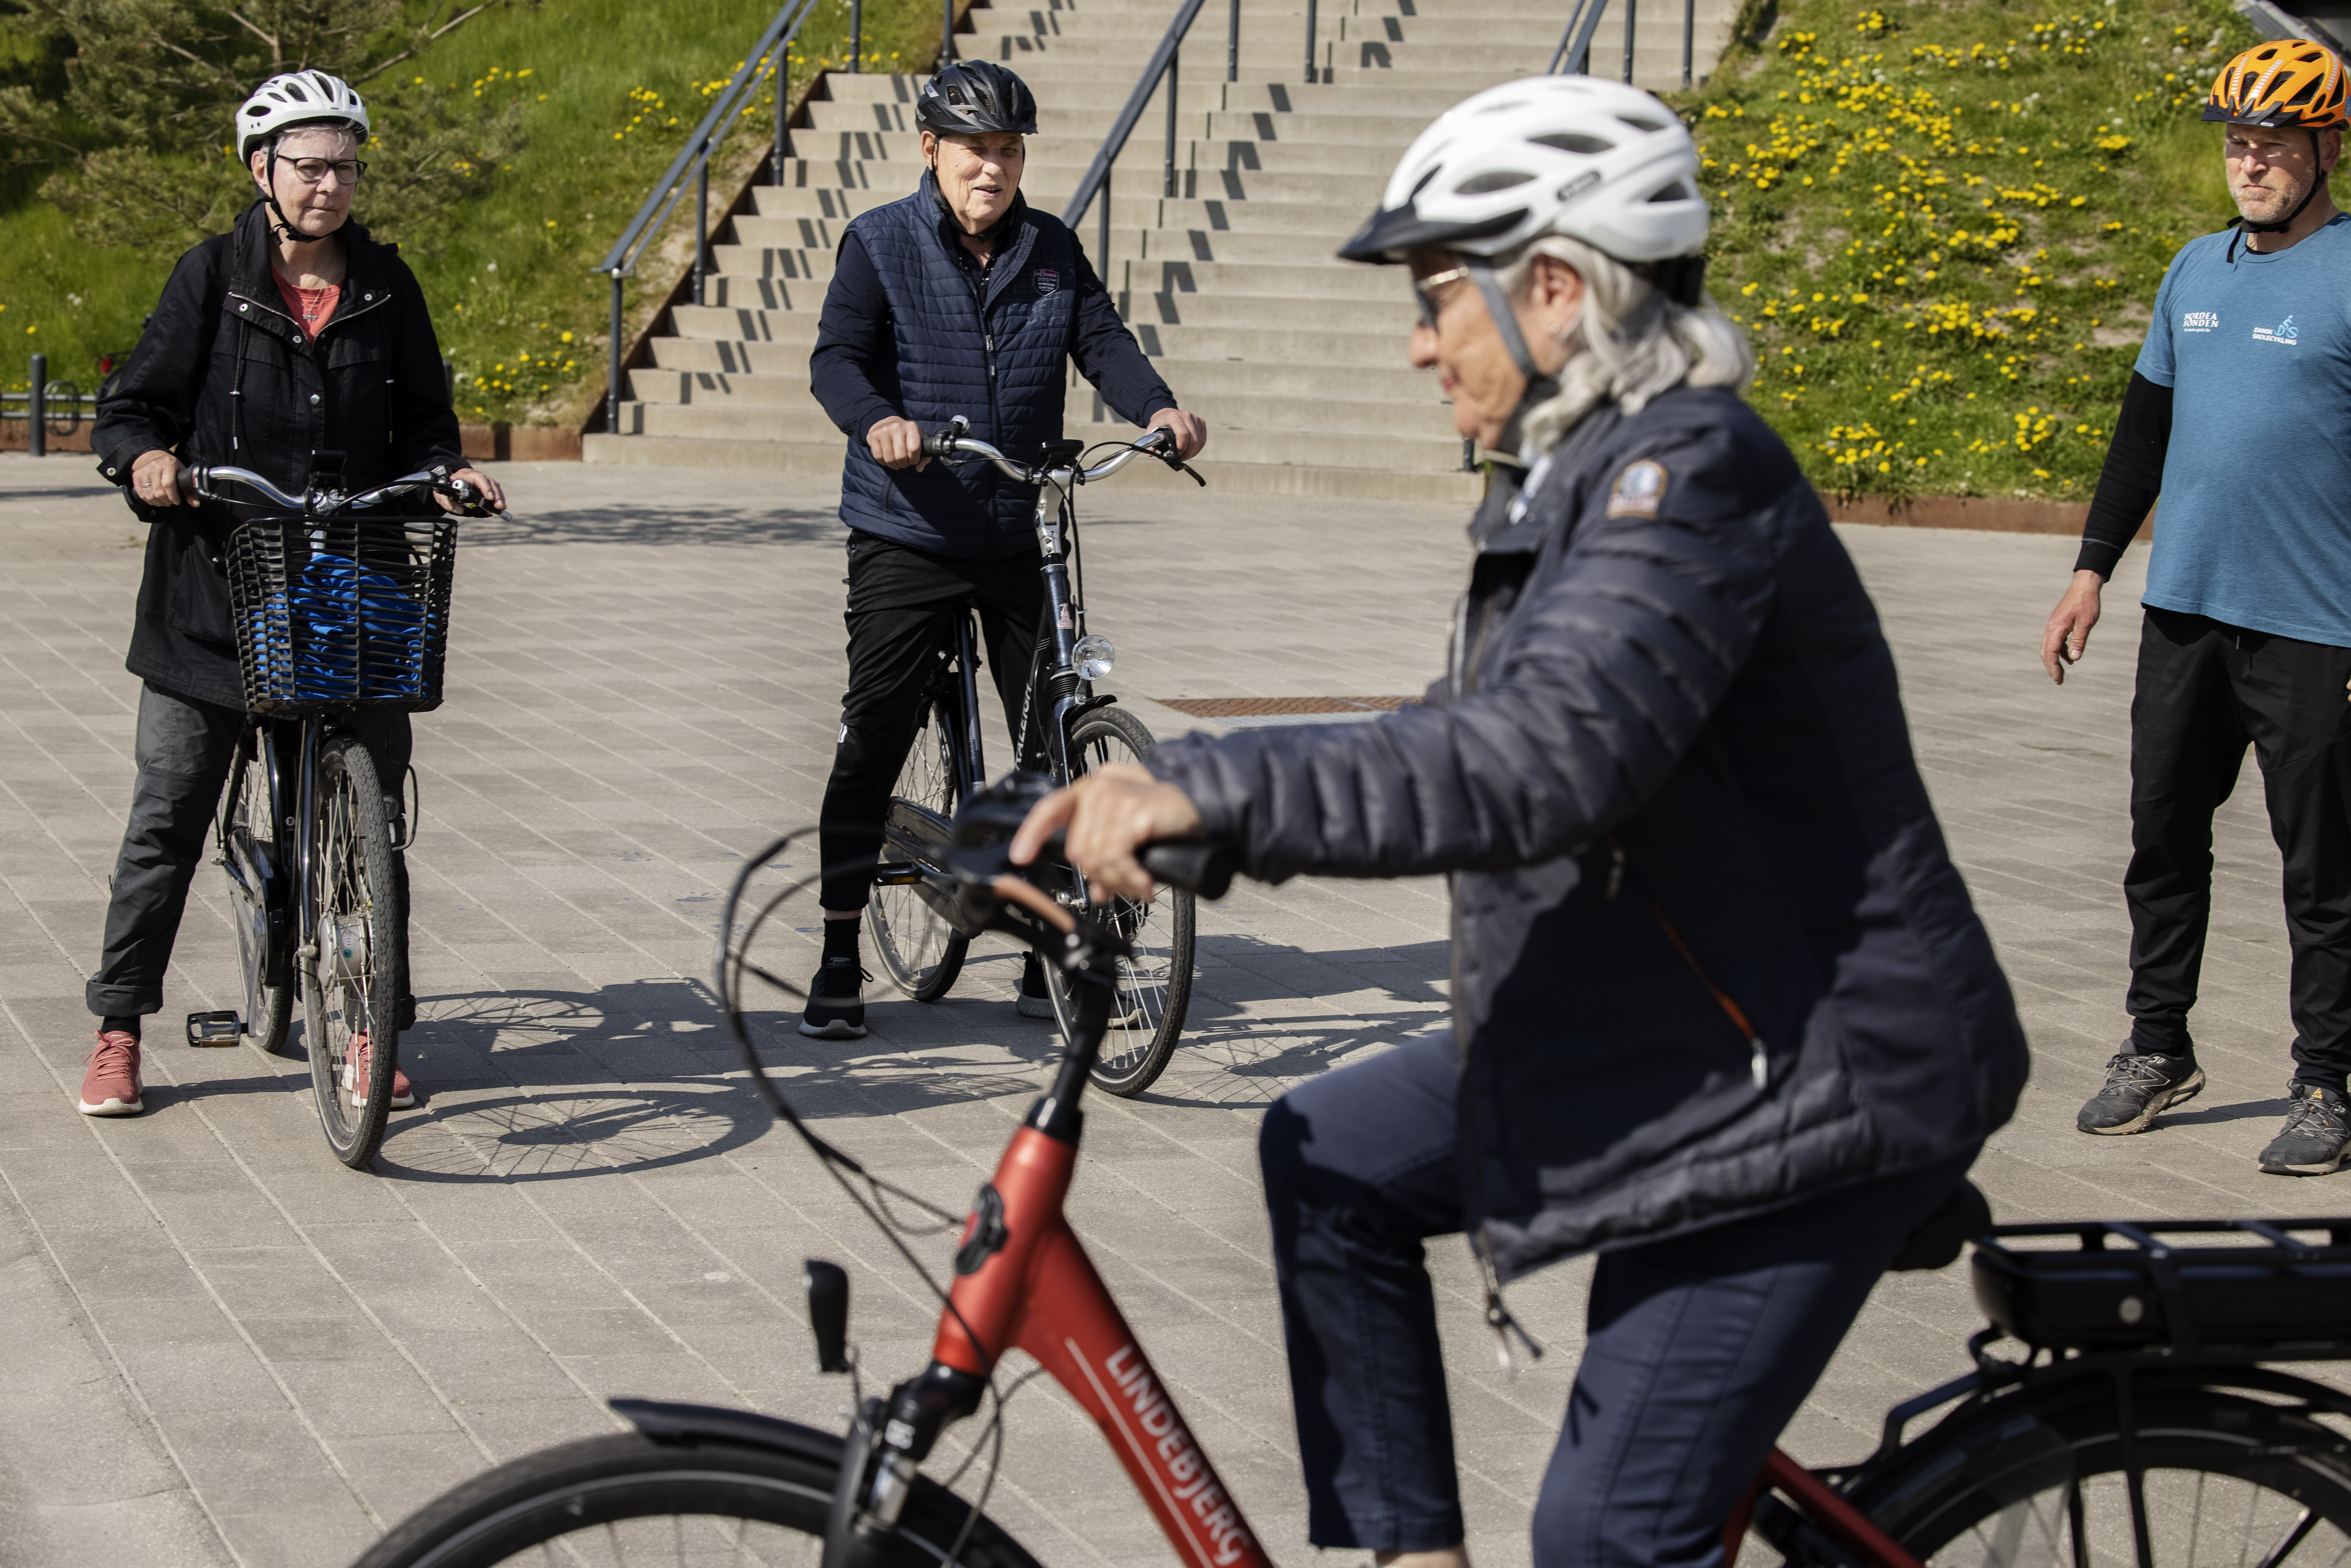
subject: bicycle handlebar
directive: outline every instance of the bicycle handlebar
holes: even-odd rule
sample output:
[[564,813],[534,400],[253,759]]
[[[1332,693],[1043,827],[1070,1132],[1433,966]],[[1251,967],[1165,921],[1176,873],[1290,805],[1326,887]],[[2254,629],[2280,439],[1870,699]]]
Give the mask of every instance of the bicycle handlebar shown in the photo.
[[327,489],[292,496],[249,469],[229,465],[201,465],[179,469],[178,479],[181,488],[206,499],[219,499],[212,486],[220,482],[238,483],[258,491],[278,505],[300,509],[307,515],[326,516],[347,510],[369,507],[398,496],[426,488],[457,502],[461,515],[495,516],[512,521],[511,514],[502,510],[491,513],[474,509],[482,507],[484,492],[467,481],[451,478],[444,468],[417,471],[354,496]]
[[[946,461],[975,460],[988,461],[1018,484],[1090,483],[1111,476],[1139,455],[1153,455],[1205,486],[1206,481],[1176,454],[1174,433],[1164,428],[1154,429],[1139,440],[1123,444],[1122,451],[1099,465],[1090,468],[1025,465],[1013,460],[993,445],[966,435],[969,421],[958,414],[945,429],[925,436],[921,448],[926,456]],[[1067,475],[1066,482],[1055,476]]]
[[1155,841],[1142,846],[1139,861],[1155,880],[1213,901],[1223,898],[1228,890],[1236,869],[1232,852],[1225,846],[1204,840]]

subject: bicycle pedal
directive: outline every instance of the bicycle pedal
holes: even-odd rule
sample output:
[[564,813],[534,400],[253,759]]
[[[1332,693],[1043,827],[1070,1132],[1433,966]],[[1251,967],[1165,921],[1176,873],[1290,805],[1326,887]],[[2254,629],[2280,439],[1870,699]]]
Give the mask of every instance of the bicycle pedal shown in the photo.
[[244,1030],[238,1014],[233,1010],[190,1012],[185,1023],[187,1042],[191,1047],[214,1047],[235,1046],[241,1042]]

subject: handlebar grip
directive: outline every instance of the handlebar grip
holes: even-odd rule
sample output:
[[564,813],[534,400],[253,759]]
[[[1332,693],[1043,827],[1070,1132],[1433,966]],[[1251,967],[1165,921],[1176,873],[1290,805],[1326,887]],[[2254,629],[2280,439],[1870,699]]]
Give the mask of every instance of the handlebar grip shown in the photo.
[[925,455],[933,458],[943,458],[952,455],[957,434],[948,429],[925,436],[922,442],[922,450]]
[[1213,901],[1223,897],[1228,890],[1235,872],[1234,857],[1228,848],[1205,840],[1165,840],[1144,845],[1140,857],[1143,865],[1155,880],[1195,893],[1197,896]]

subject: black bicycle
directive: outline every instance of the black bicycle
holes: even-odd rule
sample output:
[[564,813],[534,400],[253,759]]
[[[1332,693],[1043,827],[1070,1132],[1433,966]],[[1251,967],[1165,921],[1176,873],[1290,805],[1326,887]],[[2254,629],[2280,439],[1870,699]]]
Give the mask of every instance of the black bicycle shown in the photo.
[[[1116,452],[1095,467],[1083,466],[1084,444],[1075,441],[1049,444],[1035,464],[1020,464],[967,434],[961,418],[924,443],[934,459],[988,461],[1018,482],[1040,486],[1036,525],[1047,607],[1023,689],[1026,698],[1012,748],[1016,758],[1042,763],[1057,786],[1111,762],[1140,761],[1155,745],[1147,726],[1092,686],[1113,668],[1113,645],[1088,628],[1073,500],[1076,486],[1106,479],[1140,455],[1155,456],[1204,482],[1175,455],[1171,434],[1159,430],[1134,443],[1108,443]],[[933,882],[956,808],[976,795],[987,778],[980,731],[978,635],[971,609],[956,615],[934,685],[922,702],[916,736],[891,800],[871,912],[876,955],[893,986],[925,1003],[946,995],[959,975],[970,943],[944,915]],[[1195,963],[1196,901],[1189,892],[1167,888],[1148,903],[1116,900],[1112,917],[1133,951],[1122,963],[1118,1003],[1092,1081],[1114,1095],[1139,1095],[1162,1074],[1182,1033]],[[1049,973],[1046,981],[1058,1026],[1066,1038],[1071,1017],[1068,989]],[[1057,894],[1075,905],[1086,901],[1082,881],[1071,872]]]
[[350,720],[370,709],[428,710],[440,705],[455,555],[455,517],[357,516],[404,496],[432,491],[480,516],[481,493],[441,468],[421,471],[359,494],[342,493],[333,455],[320,453],[305,492],[291,496],[249,470],[221,465],[183,470],[183,488],[209,500],[225,483],[252,488],[291,513],[242,521],[228,547],[230,598],[250,722],[238,739],[217,825],[218,859],[227,875],[244,980],[244,1010],[192,1014],[187,1032],[191,1045],[232,1045],[245,1038],[272,1054],[285,1046],[296,998],[301,998],[314,1100],[328,1145],[347,1166],[364,1168],[380,1146],[391,1106],[400,1028],[396,1003],[407,987],[398,958],[406,908],[392,854],[401,849],[373,759]]

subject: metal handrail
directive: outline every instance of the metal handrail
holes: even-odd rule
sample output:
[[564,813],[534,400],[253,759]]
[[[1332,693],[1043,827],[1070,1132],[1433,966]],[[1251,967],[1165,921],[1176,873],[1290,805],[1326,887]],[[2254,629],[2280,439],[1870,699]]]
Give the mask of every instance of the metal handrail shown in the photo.
[[[1061,214],[1063,225],[1074,229],[1090,206],[1100,201],[1097,269],[1106,277],[1109,266],[1111,172],[1148,101],[1164,76],[1166,85],[1166,118],[1164,194],[1176,195],[1176,154],[1180,47],[1192,23],[1201,9],[1205,0],[1184,0],[1142,73],[1135,87]],[[1228,44],[1228,56],[1238,45]]]
[[696,198],[695,251],[693,278],[694,300],[698,305],[705,303],[709,250],[708,189],[710,160],[728,131],[752,103],[752,88],[763,75],[775,78],[775,111],[770,179],[780,184],[787,145],[788,47],[820,0],[786,0],[603,261],[591,270],[611,278],[611,360],[607,402],[607,430],[618,433],[623,355],[623,283],[685,192],[687,173],[693,173]]
[[[1578,0],[1545,74],[1588,74],[1591,44],[1608,0]],[[1684,0],[1681,58],[1681,86],[1686,91],[1693,85],[1696,0]],[[1621,79],[1629,85],[1634,77],[1637,0],[1625,0]]]

